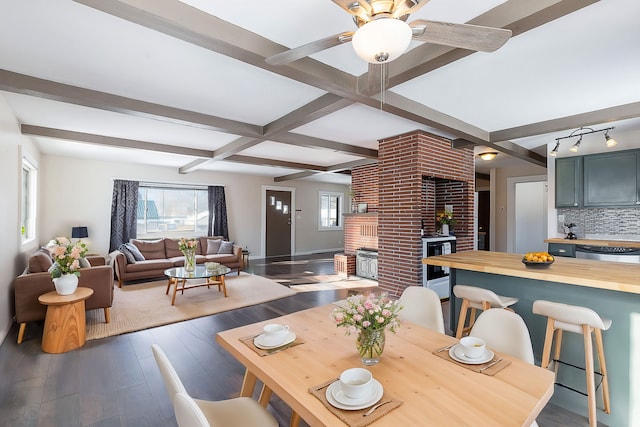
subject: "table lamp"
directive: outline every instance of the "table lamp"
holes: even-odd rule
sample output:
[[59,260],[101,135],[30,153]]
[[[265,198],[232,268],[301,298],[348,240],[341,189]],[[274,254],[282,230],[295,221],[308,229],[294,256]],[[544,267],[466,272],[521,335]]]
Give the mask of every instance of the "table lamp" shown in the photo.
[[88,237],[88,228],[85,226],[80,226],[76,227],[72,227],[72,230],[71,237],[79,239]]

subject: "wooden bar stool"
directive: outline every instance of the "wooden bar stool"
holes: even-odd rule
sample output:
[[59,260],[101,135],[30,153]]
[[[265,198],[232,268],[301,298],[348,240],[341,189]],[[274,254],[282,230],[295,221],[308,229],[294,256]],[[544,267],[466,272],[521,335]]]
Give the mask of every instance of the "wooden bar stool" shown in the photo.
[[[582,334],[584,340],[585,366],[589,418],[590,426],[597,427],[595,374],[601,375],[604,412],[610,415],[610,401],[604,350],[602,339],[602,330],[608,330],[611,325],[611,320],[603,319],[594,311],[589,308],[542,300],[538,300],[533,303],[533,313],[548,317],[541,367],[547,368],[550,362],[551,349],[555,332],[554,369],[557,375],[561,349],[562,332],[567,331]],[[595,372],[593,356],[592,331],[595,335],[596,345],[601,373]],[[586,394],[577,390],[564,386],[581,394]]]
[[[453,292],[456,297],[462,299],[462,303],[457,327],[456,338],[461,338],[463,334],[470,331],[474,324],[476,317],[476,309],[486,310],[493,308],[501,308],[513,311],[508,307],[518,302],[518,298],[502,296],[496,294],[490,290],[472,286],[462,285],[454,285]],[[465,326],[468,308],[472,309],[468,325]]]

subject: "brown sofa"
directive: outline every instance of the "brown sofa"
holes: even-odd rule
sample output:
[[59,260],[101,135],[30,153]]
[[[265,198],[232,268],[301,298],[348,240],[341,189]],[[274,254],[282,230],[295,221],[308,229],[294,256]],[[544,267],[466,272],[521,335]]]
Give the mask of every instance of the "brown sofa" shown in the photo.
[[[52,264],[52,259],[47,249],[41,248],[30,255],[27,269],[15,279],[14,285],[15,307],[15,320],[19,323],[18,344],[22,342],[27,322],[45,320],[46,307],[38,302],[38,296],[56,289],[48,271]],[[87,257],[92,266],[87,268],[81,268],[78,286],[90,288],[95,292],[85,302],[85,310],[89,310],[103,308],[106,323],[110,323],[110,310],[113,300],[114,285],[112,268],[104,264],[104,257]]]
[[[132,280],[150,279],[164,276],[164,270],[171,268],[184,266],[184,256],[178,247],[179,239],[164,238],[151,241],[133,239],[129,242],[137,248],[144,259],[131,262],[120,249],[111,253],[111,260],[120,288],[124,282]],[[207,262],[217,262],[237,271],[238,275],[244,267],[241,245],[233,245],[232,254],[208,253],[209,241],[226,241],[223,237],[218,236],[198,237],[198,246],[196,250],[196,263],[201,264]]]

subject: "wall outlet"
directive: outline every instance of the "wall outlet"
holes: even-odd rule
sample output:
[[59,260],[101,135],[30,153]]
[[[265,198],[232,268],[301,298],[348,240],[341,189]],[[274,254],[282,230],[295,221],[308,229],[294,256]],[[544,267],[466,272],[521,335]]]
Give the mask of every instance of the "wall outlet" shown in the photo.
[[445,205],[445,211],[448,212],[453,212],[453,205]]
[[559,223],[563,223],[564,224],[565,219],[565,215],[561,214],[563,215],[558,215],[558,221]]

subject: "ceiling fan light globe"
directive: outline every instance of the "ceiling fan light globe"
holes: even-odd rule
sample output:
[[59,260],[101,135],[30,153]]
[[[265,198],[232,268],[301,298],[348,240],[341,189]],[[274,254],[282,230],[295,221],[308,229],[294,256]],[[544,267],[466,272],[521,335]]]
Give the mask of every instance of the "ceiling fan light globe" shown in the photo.
[[412,31],[409,25],[405,22],[401,20],[392,18],[381,18],[370,22],[360,27],[353,36],[352,43],[354,49],[358,56],[367,62],[377,64],[384,62],[390,62],[402,55],[408,49],[412,36]]

